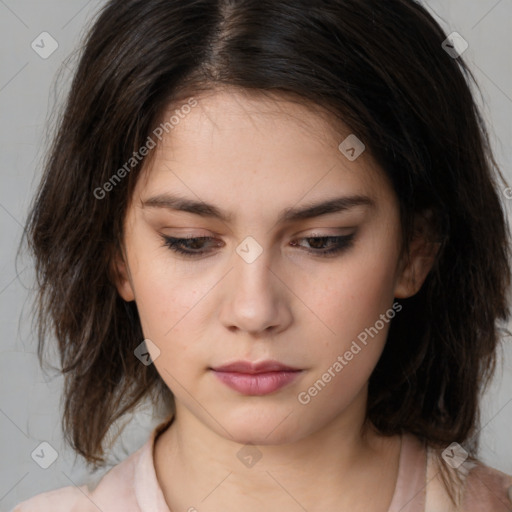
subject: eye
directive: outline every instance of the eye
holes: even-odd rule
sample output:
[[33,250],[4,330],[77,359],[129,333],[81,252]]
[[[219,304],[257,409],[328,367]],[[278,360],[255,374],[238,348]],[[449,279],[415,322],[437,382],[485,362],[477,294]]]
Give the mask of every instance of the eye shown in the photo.
[[177,238],[166,236],[162,236],[165,246],[177,253],[190,257],[200,256],[210,251],[200,248],[203,246],[203,242],[213,240],[213,237],[199,237],[181,238]]
[[[298,240],[307,241],[308,245],[314,249],[306,249],[306,251],[322,257],[326,257],[335,255],[349,248],[353,245],[353,240],[356,233],[350,233],[352,234],[341,236],[319,236],[305,237]],[[331,248],[324,248],[326,244],[330,244]],[[290,244],[294,246],[300,245],[296,243]]]
[[[342,236],[319,236],[304,237],[297,240],[306,241],[312,249],[304,249],[308,252],[318,256],[325,257],[332,256],[342,252],[352,246],[355,233]],[[214,237],[200,237],[178,238],[162,235],[165,246],[175,252],[191,258],[198,257],[211,251],[205,247],[205,243],[213,241]],[[303,246],[294,241],[290,245],[301,247]],[[218,244],[212,244],[215,246],[221,246]]]

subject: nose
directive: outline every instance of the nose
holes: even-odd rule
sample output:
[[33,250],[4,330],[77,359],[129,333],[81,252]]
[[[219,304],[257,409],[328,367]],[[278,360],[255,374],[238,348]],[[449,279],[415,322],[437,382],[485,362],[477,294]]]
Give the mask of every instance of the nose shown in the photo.
[[270,251],[264,250],[254,261],[248,260],[236,253],[233,256],[233,268],[225,280],[222,296],[220,319],[224,326],[231,331],[241,331],[257,335],[264,333],[274,334],[288,327],[292,319],[289,301],[291,293],[286,282],[286,276],[282,275],[279,265],[272,265]]

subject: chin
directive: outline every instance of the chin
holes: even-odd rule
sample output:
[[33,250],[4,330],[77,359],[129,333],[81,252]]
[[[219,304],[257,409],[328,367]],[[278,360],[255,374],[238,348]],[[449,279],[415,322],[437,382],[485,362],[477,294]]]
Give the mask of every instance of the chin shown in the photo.
[[226,430],[216,428],[219,434],[226,438],[243,445],[280,445],[292,443],[298,441],[307,434],[303,432],[304,424],[299,425],[296,418],[291,419],[294,415],[288,412],[285,414],[273,414],[266,417],[262,414],[252,410],[253,414],[248,414],[242,417],[232,418],[232,419],[225,415],[222,424]]

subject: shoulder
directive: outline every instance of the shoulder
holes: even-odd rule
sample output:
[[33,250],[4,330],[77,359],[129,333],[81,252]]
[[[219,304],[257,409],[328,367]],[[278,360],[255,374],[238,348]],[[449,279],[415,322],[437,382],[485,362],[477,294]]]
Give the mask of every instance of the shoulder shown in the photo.
[[18,504],[11,512],[70,512],[87,511],[92,510],[89,506],[86,495],[87,491],[87,486],[77,488],[69,486],[51,491],[45,492],[37,495],[29,499]]
[[119,464],[110,469],[101,479],[93,491],[86,485],[78,487],[69,486],[42,493],[18,504],[11,512],[98,512],[98,510],[123,510],[123,512],[139,512],[138,504],[134,490],[135,472],[140,456],[147,447],[147,443]]
[[[455,469],[448,467],[440,456],[436,456],[434,450],[427,448],[429,460],[427,475],[427,495],[426,512],[432,512],[440,510],[448,512],[479,512],[483,511],[502,512],[512,512],[512,476],[488,466],[478,459],[467,459]],[[458,497],[459,508],[455,507],[451,501],[446,487],[446,483],[441,477],[441,472],[452,476]]]
[[463,510],[469,512],[484,510],[491,510],[497,512],[508,512],[512,510],[512,476],[488,466],[480,461],[475,461],[471,466],[466,477],[463,499]]

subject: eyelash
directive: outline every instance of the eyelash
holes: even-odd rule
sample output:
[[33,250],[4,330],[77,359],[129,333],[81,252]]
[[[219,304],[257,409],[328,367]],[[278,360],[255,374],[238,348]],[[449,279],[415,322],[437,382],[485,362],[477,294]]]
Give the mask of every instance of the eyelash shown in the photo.
[[[298,240],[317,240],[335,241],[336,243],[335,247],[327,250],[312,250],[304,249],[308,252],[317,256],[324,257],[334,256],[352,247],[355,233],[343,236],[338,236],[304,237]],[[175,252],[190,258],[198,257],[209,252],[208,250],[192,251],[182,248],[185,243],[195,242],[203,240],[213,240],[213,237],[203,237],[177,238],[161,235],[165,246]],[[296,246],[298,244],[292,244]]]

